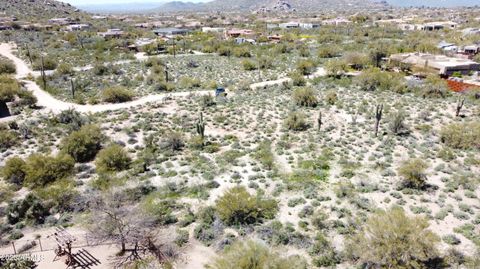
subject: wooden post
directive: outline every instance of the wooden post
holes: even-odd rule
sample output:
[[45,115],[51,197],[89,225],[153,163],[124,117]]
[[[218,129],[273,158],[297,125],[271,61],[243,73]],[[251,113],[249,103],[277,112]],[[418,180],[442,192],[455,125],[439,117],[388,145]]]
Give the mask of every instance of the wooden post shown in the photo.
[[41,239],[38,239],[40,250],[43,251],[42,242],[41,244]]
[[15,256],[17,254],[14,242],[12,240],[12,245],[14,252]]

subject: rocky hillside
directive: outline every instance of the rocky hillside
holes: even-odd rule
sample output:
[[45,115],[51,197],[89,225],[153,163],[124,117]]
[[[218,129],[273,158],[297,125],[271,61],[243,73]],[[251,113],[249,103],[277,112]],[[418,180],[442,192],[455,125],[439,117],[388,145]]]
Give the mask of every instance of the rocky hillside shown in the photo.
[[51,18],[56,17],[68,17],[77,16],[81,13],[78,9],[67,3],[51,0],[0,0],[0,17],[9,16],[9,17],[13,16],[21,20],[38,20]]
[[215,0],[210,2],[199,4],[185,3],[177,1],[167,3],[156,10],[160,12],[181,11],[250,11],[267,10],[290,11],[294,10],[303,11],[337,10],[342,9],[353,9],[379,7],[385,5],[375,0],[364,0],[360,1],[356,0],[277,0]]

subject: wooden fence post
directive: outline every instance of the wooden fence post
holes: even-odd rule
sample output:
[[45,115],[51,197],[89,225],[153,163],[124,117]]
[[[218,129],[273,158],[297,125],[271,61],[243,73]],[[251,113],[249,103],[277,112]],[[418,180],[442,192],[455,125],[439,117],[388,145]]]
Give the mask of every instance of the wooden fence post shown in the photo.
[[42,242],[41,244],[41,239],[38,239],[40,248],[40,251],[43,251]]
[[14,255],[16,255],[17,254],[14,242],[12,242],[12,246],[14,251]]

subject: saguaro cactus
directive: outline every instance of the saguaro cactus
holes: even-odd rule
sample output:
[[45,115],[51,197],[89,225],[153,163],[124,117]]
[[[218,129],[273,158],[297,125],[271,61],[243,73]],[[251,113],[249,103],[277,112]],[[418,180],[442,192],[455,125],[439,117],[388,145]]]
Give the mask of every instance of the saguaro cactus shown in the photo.
[[43,89],[46,90],[47,90],[47,84],[45,71],[44,66],[44,58],[42,54],[41,59],[41,74],[43,85]]
[[322,123],[323,125],[322,118],[322,112],[320,111],[317,119],[318,131],[322,130],[321,129]]
[[70,79],[71,87],[72,98],[75,98],[75,87],[73,79]]
[[375,131],[375,135],[377,138],[378,133],[380,120],[382,119],[383,111],[383,104],[381,104],[376,106],[376,113],[375,118],[376,116]]
[[459,98],[457,102],[456,111],[456,117],[459,117],[460,115],[461,109],[463,108],[465,100],[465,98],[461,99]]
[[200,116],[200,117],[196,124],[196,129],[198,134],[201,136],[202,140],[204,139],[205,135],[205,122],[203,120],[203,114],[201,111]]

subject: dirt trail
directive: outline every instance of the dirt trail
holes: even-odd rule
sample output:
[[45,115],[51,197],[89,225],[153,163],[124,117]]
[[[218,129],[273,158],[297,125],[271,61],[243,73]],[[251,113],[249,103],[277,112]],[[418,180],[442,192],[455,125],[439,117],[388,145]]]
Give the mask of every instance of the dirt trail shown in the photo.
[[[33,94],[38,98],[37,105],[44,108],[47,111],[55,113],[70,109],[74,109],[80,112],[87,113],[92,113],[123,109],[141,105],[153,102],[161,101],[167,97],[184,97],[193,94],[204,94],[211,93],[214,91],[210,90],[183,92],[166,93],[150,95],[128,102],[112,104],[82,105],[63,101],[55,98],[47,92],[43,90],[34,82],[26,79],[29,74],[34,74],[34,71],[28,66],[26,62],[16,56],[12,52],[16,47],[10,43],[2,43],[0,46],[0,54],[14,62],[17,70],[16,78],[25,84],[25,87],[34,93]],[[279,78],[281,79],[251,84],[249,88],[256,89],[268,86],[280,84],[286,81],[290,81],[290,78]],[[323,68],[319,68],[316,73],[312,75],[313,77],[318,76],[323,76],[325,72]]]

